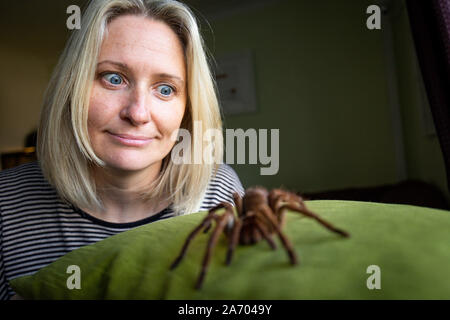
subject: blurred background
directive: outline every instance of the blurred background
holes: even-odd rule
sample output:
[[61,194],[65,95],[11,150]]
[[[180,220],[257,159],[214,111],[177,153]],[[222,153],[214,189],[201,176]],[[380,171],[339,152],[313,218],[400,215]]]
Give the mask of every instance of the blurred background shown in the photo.
[[[221,65],[244,63],[245,74],[227,76],[245,83],[234,88],[225,87],[221,97],[227,96],[227,90],[237,90],[241,98],[248,93],[251,105],[224,111],[224,128],[279,129],[279,169],[276,175],[260,175],[261,164],[232,164],[245,187],[261,185],[271,188],[282,186],[300,193],[309,199],[340,199],[414,204],[447,209],[450,198],[446,177],[445,164],[432,118],[414,46],[408,14],[404,1],[328,0],[315,1],[309,0],[190,0],[186,2],[198,17],[206,45],[219,66],[215,75],[222,75]],[[52,71],[70,33],[66,26],[67,7],[74,4],[83,9],[87,0],[21,0],[0,2],[0,71],[0,149],[3,169],[33,159],[33,149],[22,149],[33,144],[32,132],[36,129],[43,95]],[[369,30],[365,23],[370,16],[365,10],[371,4],[378,4],[382,10],[381,30]]]

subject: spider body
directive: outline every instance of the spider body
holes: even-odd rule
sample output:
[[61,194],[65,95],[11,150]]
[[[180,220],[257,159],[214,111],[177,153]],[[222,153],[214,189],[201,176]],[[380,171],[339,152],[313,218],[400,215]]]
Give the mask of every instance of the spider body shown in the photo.
[[[283,189],[274,189],[270,191],[262,187],[253,187],[246,190],[244,196],[240,197],[237,193],[233,194],[237,216],[231,203],[224,202],[211,209],[203,220],[188,236],[179,255],[173,263],[171,269],[175,268],[183,258],[192,239],[203,229],[205,234],[212,226],[212,221],[216,222],[214,229],[209,240],[206,252],[203,260],[202,269],[196,284],[197,289],[201,288],[204,280],[212,253],[220,235],[224,232],[228,239],[228,248],[226,260],[228,266],[231,262],[233,253],[237,244],[245,245],[254,244],[265,239],[272,249],[276,249],[276,245],[273,239],[274,234],[278,236],[287,252],[291,264],[298,264],[298,259],[291,243],[282,231],[285,221],[285,209],[293,210],[314,219],[328,229],[345,237],[349,237],[348,233],[335,227],[308,209],[299,195]],[[219,209],[226,209],[222,214],[216,214]]]

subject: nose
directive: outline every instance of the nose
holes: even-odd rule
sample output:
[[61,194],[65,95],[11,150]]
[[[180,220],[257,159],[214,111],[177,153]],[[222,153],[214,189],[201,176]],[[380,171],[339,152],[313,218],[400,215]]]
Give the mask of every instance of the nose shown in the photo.
[[129,95],[128,100],[125,105],[122,109],[120,113],[120,117],[124,120],[129,121],[132,125],[137,126],[145,124],[151,121],[151,116],[149,108],[149,102],[147,89],[143,88],[136,87],[131,90]]

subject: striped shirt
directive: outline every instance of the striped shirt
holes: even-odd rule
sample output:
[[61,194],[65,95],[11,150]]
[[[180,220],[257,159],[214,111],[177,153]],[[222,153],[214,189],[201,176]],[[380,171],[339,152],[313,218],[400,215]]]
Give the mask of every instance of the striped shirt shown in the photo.
[[[83,246],[91,244],[116,234],[138,226],[174,216],[174,212],[169,207],[150,217],[132,223],[111,223],[94,217],[62,200],[54,189],[43,176],[38,162],[34,162],[0,172],[0,300],[10,299],[15,294],[7,281],[17,277],[32,274],[69,252]],[[230,166],[223,164],[219,168],[216,174],[210,181],[199,211],[207,210],[220,203],[225,201],[233,204],[232,193],[237,192],[243,196],[244,189],[236,173]]]

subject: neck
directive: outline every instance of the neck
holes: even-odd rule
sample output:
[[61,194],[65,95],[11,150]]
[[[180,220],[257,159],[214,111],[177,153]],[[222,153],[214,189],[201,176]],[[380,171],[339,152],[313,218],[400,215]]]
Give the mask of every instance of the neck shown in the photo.
[[149,190],[151,183],[156,180],[160,172],[161,164],[157,166],[139,171],[130,172],[111,168],[94,168],[94,175],[99,196],[105,208],[101,211],[84,210],[88,213],[102,220],[110,222],[121,223],[133,222],[139,220],[149,217],[159,212],[168,206],[168,203],[162,199],[153,199],[149,200],[143,199],[141,195]]

